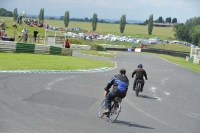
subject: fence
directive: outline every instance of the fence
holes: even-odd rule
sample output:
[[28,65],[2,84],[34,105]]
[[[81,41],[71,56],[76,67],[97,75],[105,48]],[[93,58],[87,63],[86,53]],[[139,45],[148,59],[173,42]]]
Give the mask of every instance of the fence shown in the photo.
[[192,57],[200,59],[200,48],[191,48],[190,57]]
[[190,56],[188,56],[186,57],[186,61],[196,64],[199,64],[200,66],[200,48],[191,48]]

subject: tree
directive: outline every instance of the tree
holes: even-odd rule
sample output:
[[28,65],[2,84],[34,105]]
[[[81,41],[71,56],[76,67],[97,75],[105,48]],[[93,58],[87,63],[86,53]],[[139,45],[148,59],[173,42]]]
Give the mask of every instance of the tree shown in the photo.
[[40,9],[39,18],[38,18],[40,22],[42,19],[42,9]]
[[148,20],[147,19],[144,23],[145,25],[148,24]]
[[18,12],[16,7],[13,12],[13,20],[16,21],[18,16]]
[[125,28],[126,24],[126,14],[123,14],[121,18],[119,23],[120,25],[120,33],[124,33]]
[[148,26],[148,34],[151,35],[152,34],[153,26],[153,15],[152,13],[149,17]]
[[39,17],[39,21],[44,21],[44,8],[41,8],[40,10]]
[[186,25],[184,24],[178,24],[174,26],[174,30],[175,32],[174,36],[179,40],[185,40],[183,41],[189,40],[188,37],[188,29]]
[[60,20],[64,20],[64,16],[62,16],[58,19]]
[[189,34],[191,38],[193,44],[197,46],[200,46],[200,25],[193,27],[190,32]]
[[50,20],[55,20],[55,17],[49,17]]
[[177,23],[177,18],[173,18],[172,21],[172,23]]
[[69,23],[69,11],[66,11],[64,17],[64,23],[65,27],[68,27]]
[[88,17],[85,17],[85,21],[88,22],[89,22],[89,21]]
[[42,21],[44,21],[44,8],[42,8],[42,12],[41,17]]
[[186,26],[191,28],[195,26],[200,25],[200,17],[193,17],[195,18],[191,18],[186,21]]
[[167,17],[169,18],[166,18],[166,22],[171,23],[171,17]]
[[163,18],[160,16],[157,21],[159,23],[163,23]]
[[95,12],[93,15],[92,23],[92,27],[93,31],[96,31],[97,25],[98,20],[97,15]]
[[4,8],[0,8],[0,16],[2,16],[13,17],[13,12],[9,11],[8,11],[5,9]]
[[187,20],[185,24],[178,24],[174,26],[175,35],[174,36],[180,40],[187,41],[187,42],[191,42],[196,45],[200,45],[200,17],[193,17],[195,18],[191,18]]

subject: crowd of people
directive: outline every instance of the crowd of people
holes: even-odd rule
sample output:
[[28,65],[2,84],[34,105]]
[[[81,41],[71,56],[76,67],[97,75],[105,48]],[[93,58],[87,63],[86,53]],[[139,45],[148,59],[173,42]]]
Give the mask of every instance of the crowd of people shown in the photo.
[[[28,38],[28,28],[26,27],[32,27],[45,28],[46,30],[50,30],[54,31],[58,30],[61,31],[70,29],[68,27],[62,28],[64,27],[59,27],[50,25],[41,20],[39,21],[33,18],[25,19],[26,20],[22,21],[23,16],[18,16],[17,18],[17,22],[13,22],[12,27],[14,28],[18,28],[17,24],[18,25],[21,25],[23,21],[26,25],[21,32],[22,34],[18,37],[19,41],[27,42]],[[7,39],[10,38],[6,33],[6,24],[4,20],[2,20],[2,22],[0,24],[0,36],[2,40],[14,40],[12,39]],[[33,33],[33,42],[35,42],[36,44],[37,37],[39,33],[36,28]],[[69,40],[66,40],[67,44],[68,45],[67,48],[70,47],[68,44],[71,44]]]
[[14,38],[9,37],[6,33],[6,24],[4,20],[2,18],[0,25],[0,38],[5,41],[14,41]]

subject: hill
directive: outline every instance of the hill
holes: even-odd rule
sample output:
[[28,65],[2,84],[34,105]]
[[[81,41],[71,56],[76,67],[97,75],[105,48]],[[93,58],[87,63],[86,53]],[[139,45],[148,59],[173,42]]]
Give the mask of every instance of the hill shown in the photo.
[[[130,36],[134,37],[138,36],[141,38],[147,37],[150,38],[154,37],[158,37],[164,40],[166,39],[170,39],[174,38],[174,32],[172,27],[154,27],[153,29],[153,33],[152,35],[148,35],[148,27],[146,26],[137,25],[131,24],[127,24],[125,28],[125,30],[123,34],[126,36]],[[45,28],[40,28],[36,26],[32,27],[28,27],[24,22],[22,25],[18,25],[18,28],[13,28],[12,26],[13,22],[13,18],[11,17],[0,17],[0,21],[2,19],[6,21],[7,28],[6,31],[9,36],[12,37],[14,36],[14,31],[16,36],[17,37],[21,35],[21,32],[24,26],[27,26],[28,29],[30,34],[32,34],[35,28],[37,28],[39,32],[39,35],[44,36],[45,34]],[[98,23],[96,32],[97,32],[104,35],[108,34],[121,35],[119,28],[119,24],[100,23]],[[92,31],[92,26],[91,22],[83,22],[71,21],[69,22],[69,26],[70,28],[74,27],[73,28],[79,27],[84,30]],[[61,20],[51,20],[45,19],[44,21],[50,25],[60,27],[64,27],[64,22]]]

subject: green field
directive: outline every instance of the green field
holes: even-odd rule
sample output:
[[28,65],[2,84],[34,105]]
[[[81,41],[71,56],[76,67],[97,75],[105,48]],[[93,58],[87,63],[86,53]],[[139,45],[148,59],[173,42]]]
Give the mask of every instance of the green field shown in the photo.
[[[0,65],[0,70],[33,70],[37,69],[42,70],[68,70],[85,69],[105,67],[110,67],[115,64],[103,61],[86,59],[82,58],[72,57],[60,56],[33,54],[24,54],[8,53],[0,52],[0,58],[1,56]],[[153,35],[149,36],[147,33],[147,26],[142,26],[130,24],[127,24],[125,30],[124,34],[127,36],[133,36],[131,37],[140,36],[141,38],[146,37],[158,37],[162,39],[169,39],[173,38],[173,28],[169,27],[154,27],[153,31]],[[101,34],[108,34],[122,35],[119,32],[119,24],[108,24],[98,23],[97,27],[97,31]],[[187,62],[182,58],[165,55],[161,55],[157,55],[160,56],[168,60],[173,62],[191,69],[195,71],[200,72],[199,65],[197,65]],[[5,19],[7,27],[6,32],[10,37],[13,37],[15,31],[16,37],[20,35],[23,28],[26,24],[19,25],[16,29],[12,27],[13,22],[13,18],[9,17],[0,17],[0,19]],[[139,44],[134,44],[123,42],[113,42],[102,40],[96,40],[92,42],[76,39],[75,40],[71,39],[73,43],[73,41],[78,41],[82,44],[95,45],[106,43],[104,44],[113,44],[128,47],[139,47]],[[190,52],[190,47],[179,44],[154,44],[147,47],[152,48],[164,49],[168,50],[185,51]],[[88,22],[78,22],[70,21],[69,26],[74,28],[79,27],[85,30],[92,30],[92,24]],[[115,56],[111,54],[106,54],[98,51],[81,51],[81,53],[86,54],[109,57]],[[53,26],[63,27],[64,25],[63,21],[59,20],[45,20],[45,22]],[[34,26],[35,27],[27,27],[29,31],[29,34],[32,34],[35,28],[37,28],[40,36],[44,36],[45,29]]]
[[[140,36],[140,38],[147,37],[149,38],[154,37],[158,37],[162,39],[169,39],[174,38],[174,32],[172,27],[154,27],[153,30],[152,35],[148,35],[148,26],[144,26],[132,24],[127,24],[125,28],[124,35],[127,36],[131,36],[135,38],[136,36]],[[119,24],[118,24],[99,23],[98,22],[96,32],[97,32],[104,35],[108,34],[121,35],[119,28]],[[17,34],[21,35],[21,31],[26,24],[22,24],[22,26],[19,26],[19,24],[17,29],[16,29],[12,27],[13,22],[13,18],[11,17],[1,17],[0,15],[0,19],[2,19],[6,21],[7,27],[6,31],[9,36],[12,37],[13,35],[13,31],[15,30]],[[82,29],[90,31],[92,30],[92,26],[91,22],[82,22],[70,21],[69,23],[69,27],[75,28],[79,27]],[[64,27],[64,23],[63,20],[43,20],[50,25],[60,27]],[[44,36],[45,32],[45,30],[46,29],[35,26],[33,27],[27,27],[29,31],[29,33],[33,33],[33,30],[37,27],[38,31],[39,31],[39,35]]]
[[174,63],[182,66],[190,69],[199,73],[200,73],[200,65],[191,63],[186,61],[186,59],[178,57],[171,56],[167,55],[159,54],[154,54],[165,59]]
[[151,44],[153,45],[149,45],[148,48],[154,48],[159,49],[170,50],[177,51],[190,52],[191,48],[191,47],[179,44]]
[[97,68],[106,67],[113,67],[115,63],[103,61],[91,59],[83,58],[68,56],[64,56],[46,55],[36,54],[16,53],[10,53],[0,52],[0,58],[1,56],[0,63],[0,70],[77,70]]

